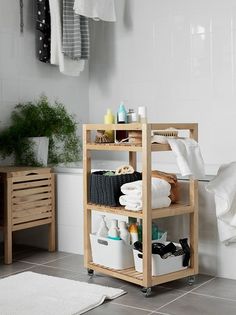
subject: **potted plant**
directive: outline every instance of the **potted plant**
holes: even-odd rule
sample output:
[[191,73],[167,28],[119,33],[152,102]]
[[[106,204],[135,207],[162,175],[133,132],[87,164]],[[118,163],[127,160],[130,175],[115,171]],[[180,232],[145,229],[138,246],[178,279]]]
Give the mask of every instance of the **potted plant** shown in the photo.
[[45,96],[41,96],[38,101],[17,104],[12,112],[9,126],[0,132],[0,155],[4,158],[10,155],[14,155],[16,165],[22,165],[41,166],[46,163],[37,160],[35,157],[35,137],[47,137],[49,142],[48,153],[48,165],[55,165],[68,162],[77,161],[80,159],[80,155],[81,147],[79,139],[76,133],[77,129],[77,124],[73,116],[67,112],[63,104],[56,102],[52,105],[49,102],[48,98]]

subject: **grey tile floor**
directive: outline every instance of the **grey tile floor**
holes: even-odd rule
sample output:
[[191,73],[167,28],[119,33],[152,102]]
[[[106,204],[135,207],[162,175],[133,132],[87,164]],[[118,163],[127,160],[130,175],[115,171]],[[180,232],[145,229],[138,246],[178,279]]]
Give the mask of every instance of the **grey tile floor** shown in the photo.
[[0,278],[28,270],[39,273],[81,281],[114,287],[121,288],[128,293],[114,300],[105,302],[103,305],[88,312],[85,314],[92,314],[115,315],[119,314],[136,315],[148,314],[179,315],[194,315],[198,314],[205,315],[220,315],[224,314],[231,315],[236,315],[236,281],[227,279],[217,278],[205,275],[199,275],[193,285],[189,286],[186,279],[171,282],[158,286],[152,288],[152,294],[149,298],[144,297],[140,290],[140,287],[123,281],[100,274],[96,274],[90,279],[87,274],[86,270],[83,266],[83,256],[63,252],[49,253],[45,250],[25,247],[26,246],[18,246],[14,248],[14,260],[12,265],[4,265],[2,254],[0,254]]

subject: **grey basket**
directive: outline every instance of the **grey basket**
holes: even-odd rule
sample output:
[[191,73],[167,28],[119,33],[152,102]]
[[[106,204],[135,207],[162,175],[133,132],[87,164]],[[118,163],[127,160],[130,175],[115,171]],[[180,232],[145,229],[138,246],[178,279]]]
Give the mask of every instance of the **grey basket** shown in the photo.
[[119,202],[119,198],[122,194],[120,189],[123,184],[130,182],[136,181],[142,179],[142,173],[138,172],[134,172],[133,174],[127,174],[115,175],[111,176],[103,175],[108,171],[95,171],[90,176],[90,202],[97,204],[105,205],[110,206],[120,206]]

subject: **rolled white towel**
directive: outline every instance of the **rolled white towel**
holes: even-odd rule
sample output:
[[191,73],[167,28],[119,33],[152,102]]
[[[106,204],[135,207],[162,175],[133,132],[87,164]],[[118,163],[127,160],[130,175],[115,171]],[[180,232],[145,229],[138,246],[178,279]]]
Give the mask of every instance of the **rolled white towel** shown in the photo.
[[[140,198],[136,198],[136,200],[133,196],[127,195],[121,195],[119,199],[120,204],[124,206],[126,210],[138,211],[142,210],[143,205],[142,203],[142,199]],[[165,196],[161,197],[155,195],[153,196],[152,197],[152,208],[154,209],[167,207],[171,204],[171,200],[169,197]]]
[[[166,180],[158,178],[152,178],[152,195],[159,196],[159,197],[168,196],[170,195],[171,186]],[[121,187],[121,192],[124,194],[136,197],[141,199],[142,197],[142,180],[138,180],[140,181],[136,181],[124,184]]]

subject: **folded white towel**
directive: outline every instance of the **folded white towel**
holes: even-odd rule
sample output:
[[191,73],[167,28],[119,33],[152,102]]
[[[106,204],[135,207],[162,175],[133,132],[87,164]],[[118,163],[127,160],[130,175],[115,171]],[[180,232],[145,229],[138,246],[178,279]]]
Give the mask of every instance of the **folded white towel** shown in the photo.
[[236,241],[236,161],[228,164],[223,165],[220,167],[216,176],[206,187],[207,191],[214,193],[215,198],[216,210],[216,214],[218,221],[218,230],[220,241],[227,243]]
[[85,60],[73,60],[65,56],[62,52],[62,32],[61,9],[61,0],[49,0],[50,11],[51,21],[51,57],[50,62],[55,65],[59,65],[60,72],[66,75],[73,76],[79,76],[80,72],[84,70]]
[[182,176],[193,175],[193,177],[197,179],[201,179],[205,177],[204,163],[198,143],[193,139],[189,138],[183,139],[172,139],[168,138],[168,142],[172,150],[175,154],[177,159],[177,163]]
[[100,20],[100,19],[105,21],[114,22],[116,21],[116,16],[115,9],[114,0],[75,0],[74,5],[74,9],[75,13],[81,15],[92,18],[96,20]]
[[[163,197],[164,195],[166,197],[170,195],[171,186],[166,180],[158,178],[153,178],[151,179],[152,187],[152,195],[159,196]],[[124,194],[131,195],[138,198],[142,198],[142,180],[138,180],[140,181],[136,181],[124,184],[121,187],[121,192]]]
[[[142,202],[142,198],[136,198],[136,202],[134,196],[126,195],[121,195],[119,199],[120,204],[124,206],[126,210],[138,211],[142,210],[143,205]],[[170,198],[166,196],[162,197],[154,196],[152,194],[152,209],[167,207],[171,204],[171,202]]]

